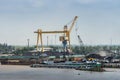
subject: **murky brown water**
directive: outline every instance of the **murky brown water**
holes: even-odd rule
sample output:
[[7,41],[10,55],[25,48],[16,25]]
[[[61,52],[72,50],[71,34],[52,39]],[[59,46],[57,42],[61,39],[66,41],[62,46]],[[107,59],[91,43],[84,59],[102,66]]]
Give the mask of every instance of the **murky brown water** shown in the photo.
[[0,80],[120,80],[120,69],[107,69],[107,72],[96,72],[82,71],[71,69],[61,69],[45,68],[32,68],[28,66],[21,66],[5,65],[0,65]]

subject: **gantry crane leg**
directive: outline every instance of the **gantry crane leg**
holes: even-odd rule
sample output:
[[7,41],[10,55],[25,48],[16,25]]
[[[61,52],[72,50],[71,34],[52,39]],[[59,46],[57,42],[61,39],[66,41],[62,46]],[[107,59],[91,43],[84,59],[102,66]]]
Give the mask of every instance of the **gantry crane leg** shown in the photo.
[[40,37],[41,43],[41,51],[43,52],[44,51],[43,48],[43,44],[42,37],[42,33],[40,33]]
[[[38,47],[40,38],[40,34],[38,33],[37,38],[37,45],[36,46],[38,52]],[[37,31],[39,32],[39,30]]]
[[36,47],[38,52],[39,48],[38,50],[39,40],[41,44],[41,50],[43,53],[43,47],[42,34],[42,30],[40,29],[38,29],[37,42],[37,46]]
[[70,44],[71,46],[70,41],[70,35],[68,35],[69,47],[70,51],[71,49],[71,47]]

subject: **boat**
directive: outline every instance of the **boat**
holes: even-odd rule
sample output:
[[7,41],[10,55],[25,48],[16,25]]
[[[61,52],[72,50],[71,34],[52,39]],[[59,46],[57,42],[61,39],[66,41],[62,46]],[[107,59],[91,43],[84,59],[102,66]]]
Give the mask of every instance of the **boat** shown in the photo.
[[87,62],[83,64],[76,68],[76,70],[80,70],[91,71],[100,71],[98,72],[106,71],[101,67],[101,63],[97,62]]
[[33,68],[37,67],[41,67],[54,68],[65,68],[69,69],[70,68],[78,70],[82,70],[91,71],[104,71],[101,67],[101,63],[97,62],[80,62],[82,63],[78,62],[74,63],[70,61],[65,61],[67,62],[59,63],[53,63],[49,64],[51,63],[41,64],[33,64],[29,66],[31,67],[35,67]]

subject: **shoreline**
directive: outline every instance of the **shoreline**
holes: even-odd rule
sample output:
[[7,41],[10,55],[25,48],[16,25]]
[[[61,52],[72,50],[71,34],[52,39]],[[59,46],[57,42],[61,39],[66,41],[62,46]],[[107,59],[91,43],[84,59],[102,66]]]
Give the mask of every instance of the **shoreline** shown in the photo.
[[[61,69],[61,70],[65,69],[66,70],[71,70],[82,71],[86,71],[88,70],[79,70],[73,69],[67,68],[69,69],[65,68],[50,68],[45,67],[37,68],[31,68],[30,66],[26,65],[0,65],[0,70],[1,68],[0,72],[3,71],[7,72],[8,71],[12,72],[16,71],[14,72],[18,71],[22,71],[27,70],[28,71],[32,69],[32,70],[43,69],[55,69],[60,70]],[[102,72],[120,72],[120,69],[118,68],[102,68],[106,70]],[[92,71],[93,72],[99,72],[97,71]],[[92,72],[90,71],[88,71],[88,72]]]

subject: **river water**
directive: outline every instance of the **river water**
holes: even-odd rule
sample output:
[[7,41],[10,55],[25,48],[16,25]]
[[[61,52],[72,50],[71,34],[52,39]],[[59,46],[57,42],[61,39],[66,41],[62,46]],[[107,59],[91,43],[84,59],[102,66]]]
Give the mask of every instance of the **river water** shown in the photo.
[[32,68],[28,66],[21,66],[5,65],[0,65],[0,80],[120,80],[120,69],[105,69],[108,71],[104,72],[97,72],[83,71],[71,69],[63,69],[47,68]]

